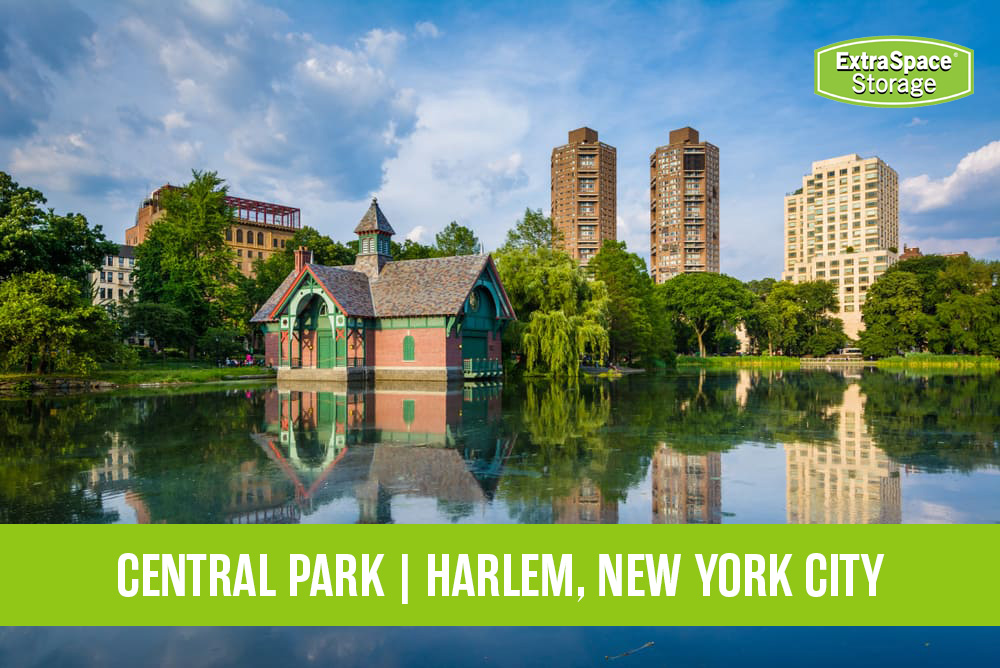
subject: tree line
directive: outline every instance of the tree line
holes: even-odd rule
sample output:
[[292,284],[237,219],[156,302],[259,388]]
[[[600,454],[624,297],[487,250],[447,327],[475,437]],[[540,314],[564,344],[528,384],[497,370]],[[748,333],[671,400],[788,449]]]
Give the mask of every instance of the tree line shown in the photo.
[[[249,320],[294,268],[294,248],[310,247],[316,263],[335,266],[354,264],[358,241],[339,242],[309,226],[301,227],[285,247],[255,261],[251,278],[239,273],[235,251],[225,243],[225,232],[233,223],[225,182],[214,172],[193,172],[189,184],[162,192],[160,203],[165,212],[136,251],[135,297],[110,310],[95,305],[88,275],[118,248],[79,213],[55,214],[39,191],[22,187],[0,171],[0,367],[31,372],[69,371],[86,373],[102,362],[130,363],[137,354],[120,342],[138,332],[191,358],[217,359],[259,348],[262,341]],[[768,278],[745,283],[721,273],[681,274],[661,284],[653,284],[642,257],[628,251],[624,242],[607,241],[584,268],[562,250],[551,219],[530,207],[508,232],[505,242],[493,255],[518,319],[504,331],[505,352],[527,373],[576,380],[581,364],[599,366],[613,363],[649,367],[670,366],[677,354],[727,354],[738,350],[737,330],[743,329],[752,353],[823,356],[847,345],[834,286],[825,280],[793,284]],[[880,357],[914,350],[1000,355],[1000,263],[930,256],[893,265],[869,290],[862,312],[867,327],[859,343],[865,354]],[[390,246],[395,261],[481,253],[481,243],[472,229],[452,221],[427,245],[408,239]]]

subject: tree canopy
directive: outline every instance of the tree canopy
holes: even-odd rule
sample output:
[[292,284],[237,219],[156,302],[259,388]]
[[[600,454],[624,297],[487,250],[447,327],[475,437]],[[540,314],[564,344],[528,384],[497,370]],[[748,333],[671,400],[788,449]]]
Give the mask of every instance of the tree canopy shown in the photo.
[[117,254],[118,246],[106,239],[100,225],[90,226],[84,215],[75,213],[57,214],[51,208],[43,209],[46,199],[41,192],[32,188],[19,186],[8,173],[0,171],[0,281],[18,274],[42,271],[69,278],[83,285],[89,274],[100,266],[105,255]]
[[464,255],[472,255],[479,252],[480,242],[478,238],[470,228],[460,225],[455,221],[451,221],[442,231],[436,234],[435,240],[437,249],[442,257]]
[[507,232],[506,241],[500,250],[537,250],[545,248],[552,248],[560,239],[558,232],[554,229],[552,219],[543,215],[541,208],[533,211],[530,207],[525,210],[524,216],[516,222],[515,226]]
[[706,353],[705,336],[711,330],[721,326],[733,328],[745,319],[752,303],[752,294],[741,281],[726,275],[705,272],[678,275],[656,287],[665,307],[682,323],[692,329],[697,339],[699,355],[704,357]]

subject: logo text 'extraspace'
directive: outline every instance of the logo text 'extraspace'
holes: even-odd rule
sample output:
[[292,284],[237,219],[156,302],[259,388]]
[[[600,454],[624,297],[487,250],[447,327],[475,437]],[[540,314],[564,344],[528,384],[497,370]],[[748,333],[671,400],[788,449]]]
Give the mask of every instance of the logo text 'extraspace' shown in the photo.
[[914,107],[938,104],[970,95],[974,92],[973,50],[952,43],[928,38],[896,36],[862,38],[840,42],[815,50],[815,94],[850,104],[878,107]]

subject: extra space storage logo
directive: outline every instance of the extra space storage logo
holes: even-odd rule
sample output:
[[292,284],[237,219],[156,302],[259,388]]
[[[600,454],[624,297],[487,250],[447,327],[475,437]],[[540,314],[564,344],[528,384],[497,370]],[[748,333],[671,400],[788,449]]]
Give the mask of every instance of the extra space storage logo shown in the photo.
[[861,38],[828,45],[815,51],[815,94],[834,100],[856,105],[879,107],[914,107],[938,104],[970,95],[974,92],[973,50],[953,43],[928,38],[895,36]]

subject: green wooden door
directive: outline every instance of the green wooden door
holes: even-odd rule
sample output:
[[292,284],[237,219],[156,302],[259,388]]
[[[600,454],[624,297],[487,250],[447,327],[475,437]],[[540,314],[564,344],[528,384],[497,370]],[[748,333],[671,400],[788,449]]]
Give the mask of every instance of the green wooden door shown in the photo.
[[463,359],[483,359],[487,357],[487,340],[485,334],[467,332],[463,337],[462,343]]

